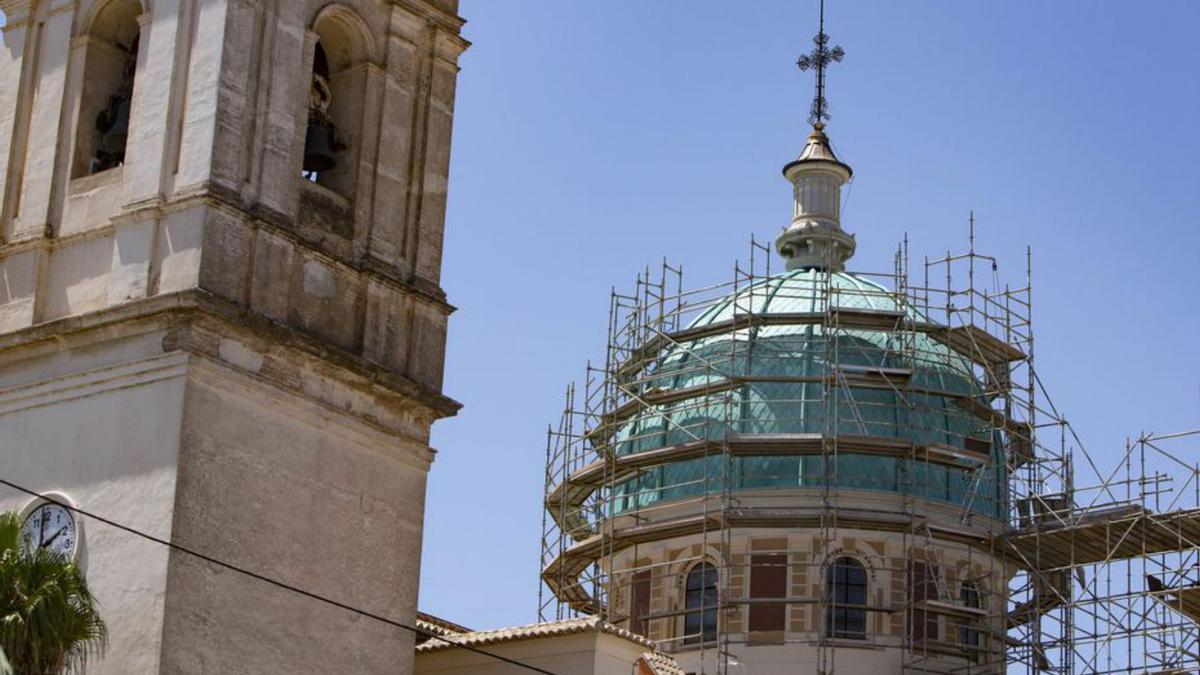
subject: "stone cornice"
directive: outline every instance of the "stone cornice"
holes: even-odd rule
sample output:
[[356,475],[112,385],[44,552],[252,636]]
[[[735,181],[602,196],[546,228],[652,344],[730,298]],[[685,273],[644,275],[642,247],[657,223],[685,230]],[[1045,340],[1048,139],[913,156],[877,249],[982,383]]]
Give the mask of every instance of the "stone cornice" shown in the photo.
[[470,42],[463,38],[457,33],[444,30],[437,30],[434,39],[434,53],[443,62],[452,65],[457,65],[458,58],[471,46]]
[[0,10],[5,14],[6,22],[3,28],[6,31],[24,26],[29,22],[31,9],[33,4],[33,0],[0,0]]
[[393,14],[388,33],[390,37],[399,39],[415,47],[432,46],[433,54],[437,62],[442,65],[457,68],[458,59],[472,44],[459,34],[459,28],[446,25],[411,7],[404,7],[397,5],[397,11]]
[[88,239],[112,234],[115,224],[139,221],[149,217],[160,218],[165,214],[183,210],[200,205],[220,209],[234,216],[244,218],[250,227],[262,229],[303,249],[308,253],[324,261],[363,275],[372,280],[400,291],[448,315],[456,311],[456,307],[447,302],[445,293],[437,284],[414,275],[407,278],[391,264],[371,257],[355,260],[347,259],[315,246],[297,234],[282,215],[257,209],[252,213],[247,212],[240,204],[218,191],[208,192],[198,190],[164,203],[147,203],[125,210],[114,216],[109,223],[61,237],[47,237],[36,235],[0,244],[0,260],[33,249],[50,250]]
[[36,348],[40,343],[56,350],[62,342],[92,331],[114,331],[122,324],[132,324],[155,320],[171,315],[191,315],[197,320],[226,322],[254,332],[278,347],[293,349],[319,359],[372,388],[379,387],[381,394],[401,397],[424,409],[429,421],[455,415],[462,405],[435,390],[343,350],[331,346],[203,291],[192,290],[138,300],[96,312],[54,320],[0,336],[0,361],[7,352],[23,348]]
[[350,424],[346,419],[349,413],[288,390],[217,361],[198,357],[191,364],[191,375],[207,385],[260,403],[266,400],[286,403],[277,409],[300,423],[312,426],[357,446],[370,448],[378,453],[399,459],[422,471],[428,471],[434,457],[434,451],[417,439],[407,438],[399,444],[408,452],[397,453],[397,434],[392,430],[380,427],[372,422],[356,417],[356,423]]
[[405,10],[409,13],[423,18],[428,21],[434,22],[443,28],[455,34],[459,33],[462,27],[467,22],[464,18],[437,8],[430,3],[422,0],[391,0],[394,5]]
[[[405,461],[416,468],[427,472],[435,452],[426,445],[426,439],[404,434],[343,409],[280,385],[269,378],[250,373],[220,359],[194,351],[178,349],[158,355],[66,373],[42,380],[0,388],[0,417],[28,410],[96,396],[133,387],[143,387],[171,379],[191,378],[221,390],[259,402],[276,401],[284,403],[277,409],[301,423],[313,426],[356,445]],[[402,447],[406,452],[396,453]]]

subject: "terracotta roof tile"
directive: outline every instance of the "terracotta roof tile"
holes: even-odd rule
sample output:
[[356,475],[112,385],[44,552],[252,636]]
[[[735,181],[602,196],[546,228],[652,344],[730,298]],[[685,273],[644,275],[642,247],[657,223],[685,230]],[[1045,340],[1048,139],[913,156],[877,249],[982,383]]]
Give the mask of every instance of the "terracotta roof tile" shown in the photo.
[[665,654],[658,652],[646,652],[640,657],[653,671],[657,675],[687,675],[683,669],[674,658]]
[[583,617],[560,621],[534,624],[484,631],[476,631],[446,635],[441,638],[432,638],[416,647],[417,654],[434,652],[453,648],[460,645],[479,646],[543,637],[552,637],[589,632],[605,633],[623,638],[650,648],[654,648],[654,643],[641,636],[603,621],[596,617]]

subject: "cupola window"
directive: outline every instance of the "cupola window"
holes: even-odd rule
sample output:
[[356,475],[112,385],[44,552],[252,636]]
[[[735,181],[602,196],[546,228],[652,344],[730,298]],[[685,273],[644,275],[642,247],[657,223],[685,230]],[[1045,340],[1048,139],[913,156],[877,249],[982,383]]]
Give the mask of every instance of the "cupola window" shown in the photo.
[[685,597],[684,644],[692,644],[717,640],[718,573],[716,567],[705,562],[693,567],[686,577],[685,590]]
[[850,557],[840,557],[826,571],[826,585],[828,604],[826,611],[826,634],[835,638],[866,639],[867,591],[868,586],[866,568],[857,560]]

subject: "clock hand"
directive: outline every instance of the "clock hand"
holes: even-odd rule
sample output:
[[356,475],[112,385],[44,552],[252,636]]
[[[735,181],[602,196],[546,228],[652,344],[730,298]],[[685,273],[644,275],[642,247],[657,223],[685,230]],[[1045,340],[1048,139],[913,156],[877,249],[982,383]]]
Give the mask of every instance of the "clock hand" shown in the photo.
[[42,543],[42,548],[47,547],[51,545],[61,534],[67,530],[67,526],[62,526],[56,533],[52,535],[50,539]]
[[45,541],[45,532],[46,520],[44,517],[40,519],[39,526],[39,548],[47,545]]

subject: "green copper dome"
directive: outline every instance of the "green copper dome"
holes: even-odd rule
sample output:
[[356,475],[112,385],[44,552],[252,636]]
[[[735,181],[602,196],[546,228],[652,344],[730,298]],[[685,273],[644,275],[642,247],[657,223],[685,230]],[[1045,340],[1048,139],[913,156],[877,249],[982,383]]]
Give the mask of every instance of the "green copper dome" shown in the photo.
[[[617,485],[613,510],[622,513],[657,502],[702,494],[723,484],[723,472],[730,471],[734,490],[823,486],[830,474],[831,484],[840,488],[902,492],[964,506],[980,514],[1001,515],[1006,507],[1000,434],[971,412],[972,402],[987,404],[984,388],[966,359],[934,338],[931,320],[900,304],[904,296],[855,275],[800,268],[763,280],[724,298],[701,313],[687,328],[651,345],[657,351],[637,373],[627,373],[638,404],[610,441],[620,457],[709,441],[773,442],[781,449],[755,456],[734,456],[728,464],[720,453],[659,465]],[[836,460],[827,464],[819,452],[788,453],[788,443],[830,443],[837,438]],[[915,458],[926,449],[954,459],[931,462]],[[876,450],[889,444],[912,449],[888,454]]]

